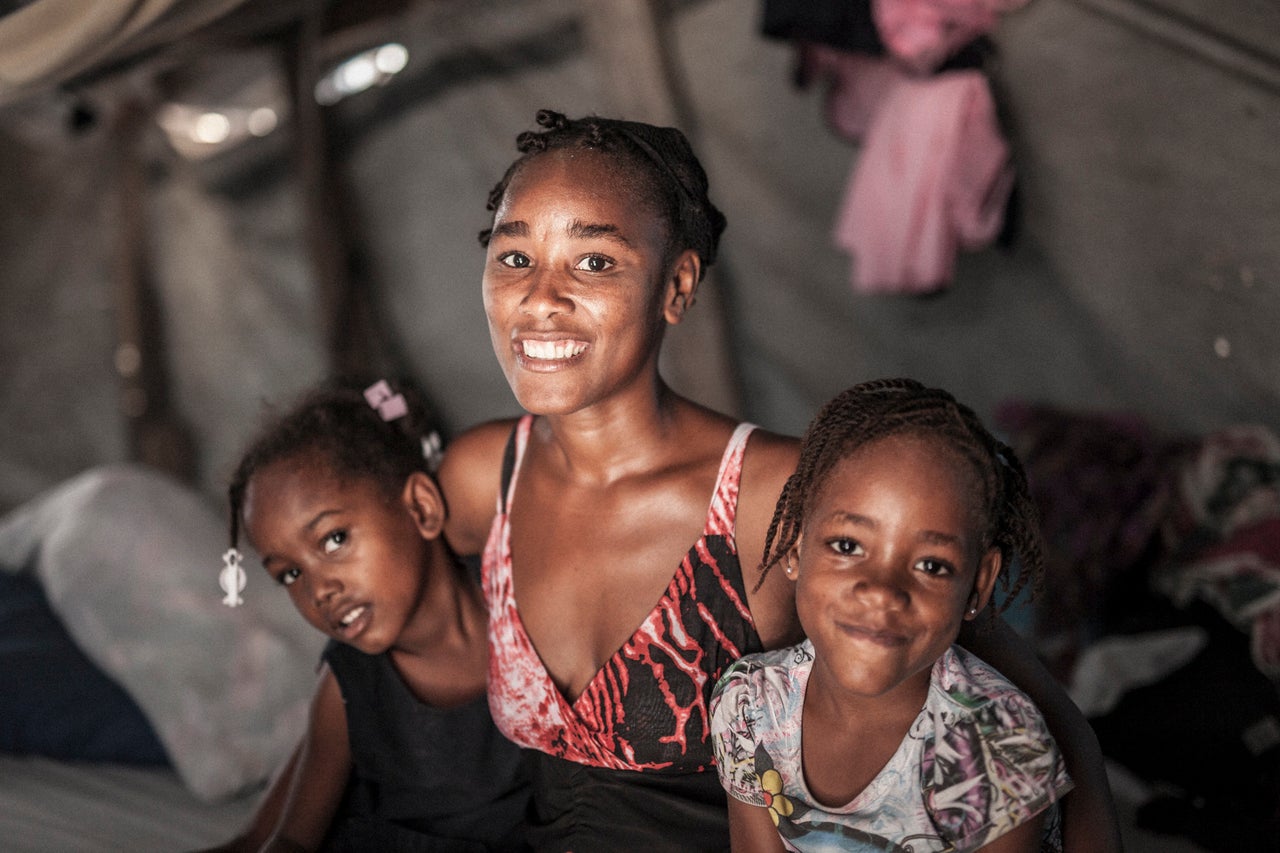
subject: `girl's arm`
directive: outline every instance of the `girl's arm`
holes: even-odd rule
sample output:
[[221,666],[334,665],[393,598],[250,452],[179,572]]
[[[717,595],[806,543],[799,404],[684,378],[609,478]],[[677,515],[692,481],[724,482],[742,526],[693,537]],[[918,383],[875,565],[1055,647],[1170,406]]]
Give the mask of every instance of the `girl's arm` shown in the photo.
[[317,850],[322,843],[345,791],[352,769],[344,703],[335,677],[326,664],[322,671],[319,685],[312,703],[308,729],[296,757],[296,766],[272,833],[263,851]]
[[351,768],[344,706],[336,680],[326,664],[322,671],[311,705],[308,729],[287,762],[277,774],[259,804],[248,827],[237,837],[204,853],[255,853],[260,850],[280,853],[318,849],[344,792]]
[[767,808],[748,804],[730,796],[728,800],[728,809],[731,845],[732,853],[783,853],[785,848]]
[[1034,817],[980,848],[981,853],[1038,853],[1041,849],[1042,836],[1046,814],[1042,811]]
[[1002,618],[996,617],[988,623],[990,628],[962,631],[960,643],[990,664],[1031,697],[1040,710],[1064,757],[1075,787],[1062,800],[1064,853],[1120,853],[1122,848],[1118,821],[1098,740],[1090,725],[1062,687],[1035,656],[1030,647]]

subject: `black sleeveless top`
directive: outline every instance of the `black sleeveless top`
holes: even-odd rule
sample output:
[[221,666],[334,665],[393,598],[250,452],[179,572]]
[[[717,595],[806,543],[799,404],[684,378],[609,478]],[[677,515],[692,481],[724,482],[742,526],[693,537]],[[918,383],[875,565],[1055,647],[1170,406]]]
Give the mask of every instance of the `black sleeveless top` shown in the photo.
[[325,847],[329,850],[430,851],[523,851],[523,820],[528,797],[528,761],[523,750],[508,741],[495,727],[484,695],[463,706],[443,710],[422,703],[405,684],[387,654],[371,655],[332,640],[323,652],[343,694],[354,771],[344,804]]

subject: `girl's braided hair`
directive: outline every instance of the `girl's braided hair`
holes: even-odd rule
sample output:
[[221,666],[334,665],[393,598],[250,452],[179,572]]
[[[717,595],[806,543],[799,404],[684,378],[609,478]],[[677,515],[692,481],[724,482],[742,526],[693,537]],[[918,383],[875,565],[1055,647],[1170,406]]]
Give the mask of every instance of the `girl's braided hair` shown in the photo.
[[[544,153],[559,150],[591,150],[606,153],[620,162],[619,178],[627,191],[650,203],[667,224],[669,260],[688,247],[700,256],[702,273],[715,261],[719,239],[727,220],[709,199],[707,175],[680,129],[592,116],[572,120],[557,111],[539,110],[534,120],[543,131],[524,131],[515,140],[522,156],[513,162],[488,197],[487,209],[495,212],[502,201],[512,178],[531,160]],[[479,233],[480,244],[487,247],[493,228],[487,228]]]
[[341,478],[366,478],[377,482],[389,496],[398,495],[409,475],[416,471],[433,472],[424,452],[424,437],[433,430],[432,421],[421,396],[400,384],[395,387],[405,400],[408,413],[388,422],[367,401],[360,387],[344,381],[311,390],[292,408],[269,423],[246,450],[228,486],[230,543],[237,548],[245,491],[254,474],[274,462],[312,451],[321,455],[334,474]]
[[[995,545],[1002,553],[1001,586],[1006,595],[995,611],[1004,609],[1030,581],[1037,590],[1043,576],[1043,549],[1036,508],[1031,498],[1024,470],[1012,450],[989,432],[971,409],[956,401],[947,391],[927,387],[911,379],[886,379],[859,384],[843,392],[824,406],[805,432],[797,468],[783,487],[766,538],[760,579],[794,547],[811,506],[832,468],[855,450],[879,439],[896,435],[912,435],[940,439],[968,462],[975,475],[975,503],[983,526],[982,551]],[[1010,576],[1016,560],[1020,568],[1015,579]]]

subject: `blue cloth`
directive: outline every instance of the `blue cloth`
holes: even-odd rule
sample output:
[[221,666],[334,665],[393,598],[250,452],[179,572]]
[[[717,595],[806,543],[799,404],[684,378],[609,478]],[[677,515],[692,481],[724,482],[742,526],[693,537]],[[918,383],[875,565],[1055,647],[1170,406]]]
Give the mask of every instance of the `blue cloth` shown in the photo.
[[0,753],[40,755],[60,759],[164,766],[169,761],[150,723],[130,696],[92,663],[71,638],[47,602],[39,582],[31,576],[0,570],[0,684],[6,685],[0,692]]

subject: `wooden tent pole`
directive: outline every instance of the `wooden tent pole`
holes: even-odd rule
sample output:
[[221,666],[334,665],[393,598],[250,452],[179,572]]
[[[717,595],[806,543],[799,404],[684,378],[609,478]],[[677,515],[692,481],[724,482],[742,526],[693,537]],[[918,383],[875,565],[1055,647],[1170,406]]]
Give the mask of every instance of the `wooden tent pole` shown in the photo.
[[287,42],[285,62],[291,100],[293,161],[304,223],[304,243],[315,282],[320,314],[320,325],[332,375],[366,374],[373,365],[372,319],[363,291],[356,286],[350,273],[351,248],[343,224],[340,193],[329,154],[324,115],[313,94],[322,69],[319,51],[323,26],[323,4],[316,3]]
[[125,95],[115,109],[111,129],[116,168],[117,235],[113,289],[117,343],[113,361],[120,381],[121,408],[126,421],[126,440],[129,458],[162,470],[185,482],[194,482],[196,472],[195,447],[191,433],[172,410],[169,394],[162,312],[151,278],[149,259],[149,239],[146,168],[144,149],[151,116],[146,101],[134,95]]
[[[658,0],[581,0],[582,17],[590,50],[609,83],[620,117],[683,129],[697,149],[697,128],[680,88],[680,74],[663,33],[663,19]],[[699,307],[687,313],[683,322],[669,332],[662,354],[662,371],[674,388],[711,407],[736,416],[742,415],[741,390],[728,335],[726,294],[717,285],[714,267],[698,289]]]

